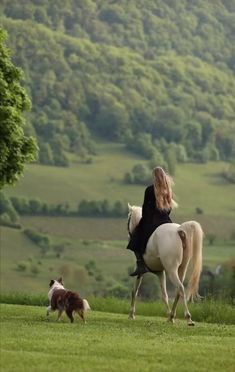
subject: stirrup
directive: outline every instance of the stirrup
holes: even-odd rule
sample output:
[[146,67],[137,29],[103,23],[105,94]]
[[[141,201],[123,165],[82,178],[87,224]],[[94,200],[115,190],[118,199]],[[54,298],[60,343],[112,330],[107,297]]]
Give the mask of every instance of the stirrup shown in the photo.
[[137,266],[136,270],[132,273],[129,275],[133,277],[134,276],[142,275],[149,271],[145,266],[144,264],[142,265],[140,266],[142,267],[138,266]]
[[128,275],[132,277],[139,275],[137,268],[135,271],[130,274]]

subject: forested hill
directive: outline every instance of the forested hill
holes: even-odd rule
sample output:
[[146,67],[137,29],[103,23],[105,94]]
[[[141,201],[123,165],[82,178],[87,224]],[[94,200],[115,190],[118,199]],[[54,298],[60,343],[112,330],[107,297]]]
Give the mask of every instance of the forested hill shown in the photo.
[[126,142],[130,148],[148,158],[159,157],[167,147],[179,161],[189,158],[199,161],[223,159],[229,160],[235,157],[235,1],[231,0],[124,0],[114,1],[70,0],[44,1],[32,0],[3,0],[2,5],[2,23],[9,33],[8,45],[13,50],[15,62],[24,69],[26,83],[33,104],[28,131],[35,133],[40,145],[40,162],[49,164],[66,165],[68,152],[74,152],[83,157],[96,152],[91,134],[98,134],[109,139]]

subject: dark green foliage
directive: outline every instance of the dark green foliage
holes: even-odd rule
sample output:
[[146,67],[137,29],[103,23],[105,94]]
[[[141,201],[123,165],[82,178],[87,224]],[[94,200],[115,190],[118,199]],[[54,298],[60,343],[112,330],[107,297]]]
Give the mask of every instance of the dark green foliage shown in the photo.
[[19,262],[18,262],[17,266],[17,270],[23,272],[25,272],[28,268],[28,262],[26,261],[21,261]]
[[53,248],[54,252],[55,250],[56,256],[57,258],[61,258],[62,254],[63,254],[65,249],[65,245],[62,243],[60,244],[56,244]]
[[202,276],[200,282],[200,293],[204,296],[228,300],[234,305],[235,293],[235,260],[233,259],[225,262],[220,265],[218,265],[215,271],[211,271],[206,268],[203,269]]
[[235,183],[235,162],[232,162],[228,167],[225,171],[224,169],[223,175],[225,179],[231,183]]
[[69,210],[69,204],[65,202],[66,203],[62,203],[55,205],[50,205],[38,199],[31,199],[25,198],[11,197],[10,200],[15,210],[21,215],[39,215],[60,216],[65,216],[73,214],[73,212]]
[[140,164],[138,164],[134,166],[131,172],[126,173],[124,177],[124,181],[125,183],[134,184],[138,184],[147,185],[152,182],[152,175],[150,169],[144,165]]
[[235,229],[231,234],[230,239],[234,241],[235,241]]
[[102,275],[102,271],[98,268],[95,261],[93,260],[91,260],[84,266],[89,276],[93,278],[100,288],[96,287],[98,288],[94,289],[94,294],[96,291],[96,294],[101,293],[105,290],[102,285],[101,282],[105,281],[104,280],[104,276]]
[[203,209],[199,207],[196,207],[195,210],[196,214],[200,214],[199,215],[204,213]]
[[[234,64],[234,50],[229,48],[233,41],[235,4],[231,1],[220,1],[212,2],[200,0],[180,2],[160,0],[138,0],[130,4],[127,0],[109,3],[103,0],[98,2],[94,0],[81,1],[77,0],[73,1],[65,0],[61,3],[52,3],[47,0],[42,2],[27,0],[20,4],[17,0],[5,0],[3,9],[6,16],[13,19],[30,20],[44,25],[54,30],[77,37],[88,38],[97,43],[110,44],[117,46],[123,45],[123,39],[130,48],[141,51],[147,58],[151,58],[159,52],[167,52],[173,49],[179,54],[194,54],[207,62],[215,62],[232,68]],[[173,75],[176,81],[180,80],[182,75],[179,69]]]
[[48,300],[47,295],[43,294],[35,294],[35,295],[27,293],[11,292],[9,293],[1,293],[0,302],[3,303],[28,305],[33,306],[31,305],[40,306],[48,306]]
[[212,233],[211,234],[207,234],[207,237],[206,235],[209,245],[214,245],[214,244],[216,240],[216,235]]
[[0,225],[2,224],[4,225],[9,224],[9,227],[12,223],[13,225],[17,222],[18,218],[18,214],[11,201],[1,190],[0,193]]
[[40,145],[40,147],[39,160],[41,164],[51,165],[55,165],[53,153],[51,147],[49,143],[43,143],[43,141]]
[[30,268],[31,273],[34,275],[40,274],[39,273],[40,271],[38,265],[34,264],[32,264]]
[[24,170],[24,166],[26,162],[34,160],[36,155],[36,143],[34,139],[25,135],[23,128],[25,125],[25,120],[22,113],[30,109],[30,101],[25,91],[22,87],[20,83],[22,76],[22,71],[12,63],[9,50],[5,46],[6,35],[2,28],[0,28],[0,189],[6,184],[14,184]]
[[25,235],[32,241],[41,248],[41,252],[43,255],[47,253],[49,250],[51,246],[51,242],[50,238],[46,235],[39,233],[36,231],[32,229],[25,229],[24,232]]
[[154,157],[155,151],[155,147],[154,147],[151,134],[141,132],[136,135],[136,136],[129,138],[127,144],[127,148],[132,150],[138,154],[140,154],[144,157],[148,159]]
[[[177,161],[195,160],[201,162],[220,159],[227,160],[234,158],[235,138],[232,134],[234,130],[235,105],[234,50],[234,7],[231,2],[219,0],[215,2],[199,0],[182,2],[158,0],[138,0],[131,3],[125,0],[120,2],[66,0],[60,4],[48,1],[38,2],[26,0],[21,4],[16,0],[5,0],[3,6],[3,23],[10,33],[9,43],[15,51],[15,62],[25,70],[27,86],[33,101],[33,110],[30,117],[38,139],[41,151],[39,159],[43,164],[68,166],[68,152],[74,152],[84,160],[95,152],[90,133],[114,140],[126,142],[128,148],[149,159],[158,159],[166,163],[169,171],[174,174]],[[164,157],[155,143],[163,140],[168,144],[182,145],[181,150],[165,150]]]
[[107,199],[101,200],[89,200],[83,199],[79,204],[77,210],[72,210],[67,202],[54,205],[51,205],[41,201],[38,199],[32,199],[13,197],[9,199],[2,195],[0,203],[0,212],[2,208],[2,214],[9,209],[8,214],[11,213],[9,207],[17,215],[18,212],[21,215],[33,215],[56,216],[82,216],[89,217],[87,216],[100,217],[122,217],[127,215],[127,208],[126,204],[120,201],[116,201],[111,204]]
[[122,217],[127,215],[127,205],[120,201],[115,201],[112,206],[106,199],[105,199],[101,201],[93,201],[95,200],[88,201],[84,199],[79,203],[78,207],[78,211],[77,213],[78,215],[88,217],[88,216],[107,217]]
[[166,152],[166,156],[167,170],[169,173],[169,174],[173,175],[175,174],[176,164],[176,153],[174,147],[170,146],[169,146]]
[[23,260],[18,262],[16,268],[16,270],[35,276],[40,273],[39,264],[41,263],[35,262],[30,258],[30,259],[23,261]]
[[128,299],[130,296],[130,289],[125,287],[124,285],[116,284],[107,290],[106,298],[107,297],[112,297],[122,299]]
[[142,299],[149,300],[155,300],[159,299],[160,295],[159,281],[157,277],[152,274],[146,274],[141,285],[139,293]]

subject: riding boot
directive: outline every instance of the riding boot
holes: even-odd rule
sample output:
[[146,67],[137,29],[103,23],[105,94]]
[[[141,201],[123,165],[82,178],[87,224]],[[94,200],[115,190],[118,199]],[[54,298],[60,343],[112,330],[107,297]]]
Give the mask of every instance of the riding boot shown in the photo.
[[131,272],[130,276],[135,276],[142,275],[147,272],[148,272],[148,271],[147,267],[146,267],[142,256],[138,256],[136,262],[137,266],[136,270],[132,273]]

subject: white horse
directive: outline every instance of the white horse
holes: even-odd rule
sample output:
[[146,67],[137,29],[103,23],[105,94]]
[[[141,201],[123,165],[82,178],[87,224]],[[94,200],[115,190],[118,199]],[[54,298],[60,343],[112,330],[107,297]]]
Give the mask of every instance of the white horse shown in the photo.
[[[184,314],[187,321],[188,325],[194,325],[187,304],[187,299],[197,294],[202,266],[202,256],[203,232],[200,224],[195,221],[187,221],[180,225],[175,223],[166,223],[159,226],[150,237],[147,244],[146,250],[143,256],[146,265],[148,269],[159,277],[163,300],[167,308],[168,316],[168,320],[174,323],[176,312],[176,308],[180,297],[182,298],[184,306]],[[128,217],[128,231],[130,236],[139,222],[142,215],[142,207],[132,206],[128,205],[129,212]],[[132,293],[131,307],[129,315],[131,319],[135,319],[135,304],[138,292],[144,275],[138,275],[136,279]],[[166,271],[170,279],[177,291],[175,299],[172,308],[169,307],[168,296],[166,288]],[[191,264],[192,268],[187,290],[187,297],[183,284],[189,263]]]

